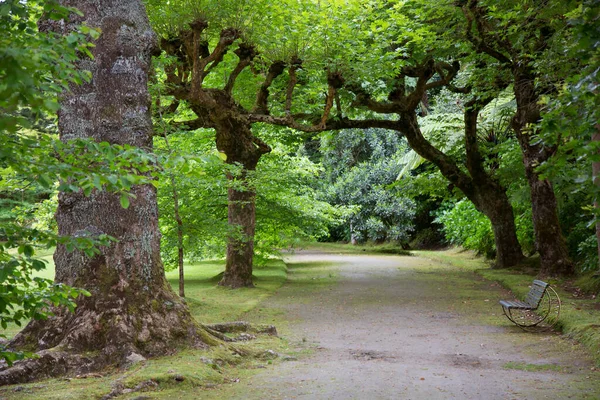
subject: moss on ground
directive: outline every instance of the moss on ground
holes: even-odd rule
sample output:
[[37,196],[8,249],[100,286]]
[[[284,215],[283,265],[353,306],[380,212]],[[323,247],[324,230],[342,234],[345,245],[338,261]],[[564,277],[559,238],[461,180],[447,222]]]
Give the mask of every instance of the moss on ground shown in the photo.
[[546,371],[565,372],[564,366],[553,364],[532,364],[516,362],[507,362],[502,368],[508,369],[519,370],[529,372],[542,372]]

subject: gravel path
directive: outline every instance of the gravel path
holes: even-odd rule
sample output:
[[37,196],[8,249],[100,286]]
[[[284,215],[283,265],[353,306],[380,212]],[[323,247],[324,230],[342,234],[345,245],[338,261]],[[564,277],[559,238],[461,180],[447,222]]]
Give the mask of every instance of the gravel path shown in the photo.
[[[278,364],[263,371],[246,381],[217,390],[209,397],[254,399],[567,399],[599,398],[598,375],[589,359],[578,345],[554,333],[526,333],[511,325],[502,315],[497,300],[511,295],[493,283],[482,279],[472,272],[460,270],[418,257],[341,255],[322,253],[301,252],[288,257],[291,281],[261,307],[282,310],[291,324],[284,334],[294,346],[311,345],[316,349],[310,356]],[[331,262],[330,271],[339,277],[336,283],[316,290],[309,287],[301,288],[294,284],[294,275],[316,263]]]

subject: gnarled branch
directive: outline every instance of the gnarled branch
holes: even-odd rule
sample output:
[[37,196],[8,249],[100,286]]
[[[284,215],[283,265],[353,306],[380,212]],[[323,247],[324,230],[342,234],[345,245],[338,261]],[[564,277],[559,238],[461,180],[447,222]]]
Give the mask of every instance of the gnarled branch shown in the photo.
[[291,114],[291,110],[293,93],[295,87],[297,83],[296,71],[301,68],[302,64],[302,60],[296,57],[291,60],[289,71],[288,69],[289,79],[288,86],[286,92],[286,96],[285,111],[287,115]]
[[[505,48],[506,50],[510,51],[511,47],[509,43],[494,36],[489,31],[484,25],[485,14],[482,8],[478,4],[478,0],[468,0],[466,4],[462,4],[461,8],[466,19],[467,23],[465,30],[465,34],[467,38],[475,47],[478,51],[487,54],[504,64],[511,64],[512,60],[507,56],[492,46],[491,42],[495,42],[495,44]],[[473,36],[473,27],[474,25],[479,37]]]
[[255,47],[249,44],[245,43],[241,43],[238,48],[233,52],[239,57],[239,61],[235,68],[229,76],[227,84],[225,85],[224,90],[226,93],[231,94],[236,80],[241,72],[250,65],[257,54]]
[[286,63],[282,61],[274,61],[270,66],[266,75],[265,80],[261,86],[257,94],[256,101],[253,112],[263,114],[269,114],[268,103],[269,89],[275,79],[284,72]]

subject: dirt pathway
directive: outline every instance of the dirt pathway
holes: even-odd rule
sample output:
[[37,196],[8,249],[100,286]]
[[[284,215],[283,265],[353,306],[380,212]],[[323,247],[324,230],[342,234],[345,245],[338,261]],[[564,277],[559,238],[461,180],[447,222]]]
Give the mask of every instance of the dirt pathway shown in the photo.
[[[333,254],[302,252],[288,258],[291,280],[262,307],[283,311],[291,324],[283,333],[294,346],[311,345],[316,348],[311,355],[270,367],[246,381],[207,392],[207,398],[272,399],[591,399],[600,398],[598,375],[589,359],[577,345],[553,333],[526,333],[513,326],[502,316],[497,300],[509,295],[495,284],[481,279],[471,271],[463,271],[418,257],[337,255]],[[322,262],[332,263],[328,270],[338,276],[336,284],[313,289],[295,284],[294,276]]]

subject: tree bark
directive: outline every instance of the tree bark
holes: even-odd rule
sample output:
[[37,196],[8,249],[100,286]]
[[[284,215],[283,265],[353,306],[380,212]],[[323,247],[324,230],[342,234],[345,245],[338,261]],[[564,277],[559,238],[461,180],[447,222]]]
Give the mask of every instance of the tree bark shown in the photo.
[[[252,278],[255,228],[256,224],[255,191],[248,182],[248,172],[255,170],[261,156],[272,149],[253,135],[250,124],[245,121],[242,116],[231,113],[217,112],[214,117],[215,123],[217,149],[227,155],[227,163],[241,165],[243,169],[238,176],[228,176],[230,182],[237,180],[236,186],[228,188],[228,223],[231,231],[228,237],[226,267],[223,277],[219,285],[234,288],[253,287]],[[227,109],[232,109],[226,104]],[[218,114],[221,118],[217,119]]]
[[541,263],[541,267],[540,274],[546,276],[566,276],[574,274],[574,265],[570,259],[568,253],[566,241],[562,233],[558,217],[558,209],[556,199],[552,185],[548,180],[540,178],[531,164],[532,159],[526,160],[526,172],[531,194],[533,224],[537,249],[540,255]]
[[477,209],[484,213],[490,220],[494,234],[496,250],[496,266],[501,268],[503,267],[514,266],[521,262],[524,258],[521,247],[516,234],[516,228],[513,210],[505,191],[500,185],[493,185],[487,190],[484,185],[478,191],[477,200],[473,201]]
[[551,182],[546,179],[541,180],[536,168],[551,157],[553,149],[541,143],[532,143],[533,125],[539,122],[541,118],[541,106],[539,102],[539,94],[535,84],[535,77],[528,65],[514,67],[514,92],[517,104],[517,110],[512,120],[511,125],[517,136],[522,152],[526,175],[530,189],[532,208],[533,223],[536,245],[541,261],[541,267],[540,274],[549,276],[574,274],[575,266],[569,257],[566,242],[559,223],[557,200]]
[[248,287],[253,287],[252,274],[253,267],[254,239],[256,221],[255,210],[255,192],[251,190],[237,190],[233,188],[228,188],[228,224],[233,231],[229,234],[227,246],[226,268],[222,279],[218,285],[235,288]]
[[[27,369],[25,364],[0,372],[0,383],[14,383],[73,371],[82,372],[94,370],[108,365],[123,364],[134,353],[147,357],[170,353],[182,346],[193,345],[202,346],[199,336],[199,328],[192,318],[187,307],[177,297],[166,280],[160,256],[160,238],[155,187],[141,184],[131,190],[135,197],[127,210],[121,207],[118,195],[95,190],[88,198],[81,193],[60,193],[56,216],[60,235],[68,235],[76,237],[108,234],[118,239],[117,243],[100,248],[100,254],[89,258],[79,251],[68,252],[64,245],[59,245],[54,256],[56,267],[55,282],[83,288],[91,292],[91,297],[78,298],[75,313],[59,310],[47,320],[33,321],[10,342],[12,347],[40,351],[37,367]],[[66,33],[70,30],[70,24],[86,24],[101,28],[102,34],[95,44],[93,60],[81,60],[80,66],[92,72],[92,82],[71,88],[63,97],[59,114],[60,139],[64,141],[77,138],[85,138],[117,144],[125,144],[152,150],[152,129],[147,81],[151,57],[156,48],[156,38],[148,22],[144,7],[139,0],[100,1],[96,0],[64,0],[63,4],[77,8],[84,13],[84,17],[76,17],[67,24],[47,21],[47,28]]]

